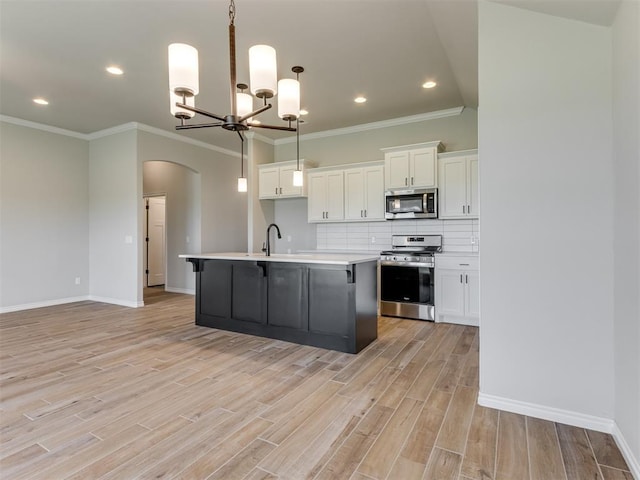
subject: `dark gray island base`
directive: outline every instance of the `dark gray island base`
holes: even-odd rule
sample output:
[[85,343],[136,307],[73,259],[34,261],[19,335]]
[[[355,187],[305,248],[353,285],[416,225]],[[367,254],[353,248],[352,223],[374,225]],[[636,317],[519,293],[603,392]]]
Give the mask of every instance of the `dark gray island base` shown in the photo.
[[375,259],[340,264],[300,261],[292,256],[281,262],[274,256],[261,259],[246,254],[247,259],[219,258],[203,258],[199,256],[180,255],[192,263],[196,276],[196,324],[204,326],[276,339],[356,354],[377,338],[377,263]]

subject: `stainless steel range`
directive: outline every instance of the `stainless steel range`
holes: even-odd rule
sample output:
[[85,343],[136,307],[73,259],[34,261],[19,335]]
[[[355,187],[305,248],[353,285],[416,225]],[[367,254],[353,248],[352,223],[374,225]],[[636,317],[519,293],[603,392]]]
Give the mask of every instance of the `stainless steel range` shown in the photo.
[[380,261],[380,314],[386,316],[393,316],[424,320],[434,320],[435,316],[434,297],[434,270],[435,264],[434,253],[442,251],[442,235],[392,235],[392,250],[381,252]]

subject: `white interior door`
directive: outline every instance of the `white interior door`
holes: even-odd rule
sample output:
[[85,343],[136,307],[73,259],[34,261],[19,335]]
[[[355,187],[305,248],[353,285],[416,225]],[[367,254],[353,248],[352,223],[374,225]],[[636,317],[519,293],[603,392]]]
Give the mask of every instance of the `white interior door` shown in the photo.
[[165,218],[166,198],[162,196],[147,198],[147,264],[146,268],[147,276],[147,286],[157,286],[165,284],[165,245],[166,239]]

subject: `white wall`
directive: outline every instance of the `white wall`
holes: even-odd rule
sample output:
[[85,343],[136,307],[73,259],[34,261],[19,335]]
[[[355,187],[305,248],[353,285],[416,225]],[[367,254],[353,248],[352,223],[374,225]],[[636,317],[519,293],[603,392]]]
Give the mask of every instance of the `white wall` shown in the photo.
[[193,273],[191,264],[178,257],[184,253],[201,253],[201,230],[200,226],[201,208],[200,175],[186,167],[165,161],[146,161],[143,165],[143,195],[166,195],[166,250],[165,289],[174,292],[195,292],[195,277]]
[[480,383],[482,403],[600,429],[609,428],[614,414],[613,351],[613,186],[611,82],[611,31],[607,28],[544,15],[482,0],[479,5],[479,125],[481,232],[480,272],[481,276]]
[[640,104],[640,37],[640,2],[626,1],[621,4],[613,28],[613,114],[614,134],[613,138],[614,170],[614,309],[615,353],[615,421],[627,442],[629,450],[635,454],[637,473],[640,468],[640,193],[640,122],[639,118]]
[[[471,108],[465,108],[461,114],[412,123],[345,133],[357,129],[346,129],[328,132],[329,136],[304,135],[304,126],[301,127],[300,146],[300,157],[313,162],[319,167],[382,160],[384,156],[381,148],[441,140],[447,151],[455,151],[477,148],[477,111]],[[292,160],[296,160],[296,143],[290,139],[277,141],[274,158],[276,162]]]
[[201,200],[200,215],[201,241],[200,245],[203,252],[245,251],[247,243],[247,194],[237,192],[237,178],[240,173],[240,159],[220,151],[184,142],[145,130],[138,132],[138,158],[141,163],[147,161],[167,161],[183,165],[200,174],[200,190]]
[[[83,140],[4,122],[0,123],[0,312],[87,297],[89,291],[89,213],[88,162],[89,142]],[[75,284],[76,277],[80,277],[80,285]]]
[[91,274],[90,295],[95,300],[131,306],[143,305],[142,283],[142,168],[137,159],[137,131],[132,129],[90,141],[89,180],[90,204],[90,270]]
[[248,177],[248,191],[246,195],[251,199],[248,205],[248,229],[247,252],[260,252],[263,244],[266,239],[266,229],[269,224],[275,222],[275,214],[274,216],[275,205],[274,201],[268,200],[258,200],[258,185],[259,174],[258,166],[264,164],[273,163],[274,159],[274,150],[271,145],[255,138],[252,132],[247,133],[248,143],[248,152],[247,159],[248,165],[245,170]]

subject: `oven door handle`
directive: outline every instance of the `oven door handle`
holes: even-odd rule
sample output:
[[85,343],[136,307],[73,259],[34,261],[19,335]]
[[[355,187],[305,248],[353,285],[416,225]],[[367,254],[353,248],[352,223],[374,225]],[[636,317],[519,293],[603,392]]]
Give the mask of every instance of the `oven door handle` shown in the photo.
[[411,262],[399,261],[393,261],[381,260],[380,263],[381,266],[404,266],[417,267],[430,268],[434,268],[434,263]]

